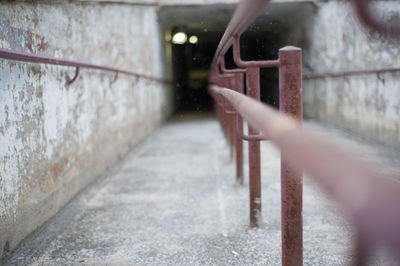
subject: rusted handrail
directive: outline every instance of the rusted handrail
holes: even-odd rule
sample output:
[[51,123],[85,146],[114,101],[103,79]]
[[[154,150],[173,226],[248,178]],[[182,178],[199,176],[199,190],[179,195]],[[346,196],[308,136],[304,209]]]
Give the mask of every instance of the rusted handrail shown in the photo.
[[210,86],[210,90],[214,93],[222,96],[254,127],[280,148],[282,153],[290,160],[292,164],[303,169],[307,172],[330,197],[337,201],[344,210],[347,217],[368,244],[377,243],[384,243],[400,260],[400,210],[399,206],[400,198],[400,183],[389,178],[384,178],[376,169],[366,165],[362,162],[355,159],[357,157],[346,151],[342,150],[326,141],[322,138],[306,130],[302,129],[300,124],[291,117],[280,114],[268,106],[239,93],[233,91],[229,89],[216,86]]
[[[148,75],[138,73],[121,69],[106,66],[102,65],[98,65],[74,60],[62,59],[53,57],[31,54],[12,50],[3,48],[0,48],[0,58],[5,59],[19,61],[35,63],[39,63],[64,66],[75,67],[77,68],[74,78],[71,79],[67,78],[67,83],[72,83],[76,78],[79,73],[79,68],[84,68],[100,70],[104,71],[113,72],[117,74],[119,73],[131,76],[138,78],[142,78],[147,80],[154,81],[162,83],[171,83],[168,80]],[[117,76],[113,79],[115,80]]]
[[[240,36],[255,18],[263,11],[270,0],[260,0],[250,1],[242,0],[238,6],[220,42],[214,57],[209,81],[224,87],[228,87],[239,93],[243,93],[243,77],[246,76],[246,94],[256,100],[260,101],[260,67],[279,67],[280,111],[291,115],[300,121],[302,120],[301,90],[302,70],[302,50],[296,47],[288,46],[280,49],[277,60],[243,61],[240,54]],[[251,228],[262,225],[261,182],[261,164],[260,141],[267,139],[256,129],[249,125],[247,136],[243,134],[243,121],[239,114],[235,114],[237,119],[232,119],[232,115],[226,113],[219,97],[214,97],[216,105],[216,112],[219,118],[223,129],[229,141],[231,150],[235,146],[236,155],[237,181],[242,174],[243,164],[242,144],[243,140],[249,141],[248,149],[249,171],[249,215]],[[301,265],[303,260],[302,213],[302,183],[293,181],[301,178],[301,172],[291,168],[284,155],[282,155],[281,166],[281,188],[282,250],[282,265]],[[224,59],[225,53],[233,45],[233,58],[239,69],[226,69]],[[243,183],[243,178],[237,183]]]
[[315,79],[332,78],[361,75],[368,74],[378,74],[387,73],[400,72],[400,68],[396,67],[398,68],[385,68],[379,69],[359,70],[352,70],[337,72],[316,73],[311,73],[305,74],[303,75],[303,79]]
[[[261,185],[259,136],[273,141],[282,149],[281,162],[281,179],[282,265],[302,265],[303,258],[302,215],[302,175],[299,167],[293,167],[292,161],[310,173],[330,196],[337,200],[348,213],[349,218],[354,222],[359,239],[369,240],[365,243],[357,242],[357,251],[356,261],[360,266],[365,258],[365,250],[375,241],[385,242],[400,258],[400,230],[395,228],[400,222],[400,209],[395,209],[400,199],[400,185],[392,182],[387,183],[347,156],[342,156],[345,152],[339,151],[322,140],[314,141],[315,137],[300,129],[302,117],[302,52],[300,48],[289,46],[280,49],[278,58],[274,60],[242,61],[240,54],[240,36],[256,17],[262,13],[270,0],[258,0],[250,1],[242,0],[236,9],[217,48],[211,67],[209,83],[217,85],[209,90],[214,99],[216,112],[224,132],[229,140],[231,150],[235,146],[237,159],[236,164],[238,177],[242,171],[243,115],[249,122],[249,161],[250,226],[259,226],[261,221]],[[279,67],[279,92],[280,112],[292,117],[279,116],[276,112],[260,103],[260,67]],[[390,29],[382,26],[382,22],[374,18],[365,0],[352,0],[361,20],[368,26],[386,35],[396,36],[396,31],[400,31],[396,25]],[[358,70],[333,73],[311,74],[304,75],[304,79],[351,76],[356,75],[400,71],[399,67],[374,70]],[[238,69],[226,69],[224,57],[229,47],[233,47],[233,58]],[[240,114],[235,114],[230,105],[221,104],[227,99]],[[244,96],[243,76],[246,76],[246,94],[251,97]],[[393,188],[386,194],[386,187],[393,183]],[[379,204],[373,206],[371,211],[367,208],[375,201]],[[232,120],[232,115],[236,115],[236,120]],[[308,155],[303,151],[307,151],[312,150]],[[372,222],[368,221],[372,215]],[[293,117],[298,122],[293,122]],[[357,189],[357,185],[363,186]],[[346,185],[349,189],[343,189]]]
[[259,15],[264,11],[269,1],[270,0],[253,0],[249,1],[241,1],[235,11],[227,27],[217,48],[211,67],[213,68],[217,65],[219,57],[224,55],[233,43],[233,37],[241,34],[255,19]]

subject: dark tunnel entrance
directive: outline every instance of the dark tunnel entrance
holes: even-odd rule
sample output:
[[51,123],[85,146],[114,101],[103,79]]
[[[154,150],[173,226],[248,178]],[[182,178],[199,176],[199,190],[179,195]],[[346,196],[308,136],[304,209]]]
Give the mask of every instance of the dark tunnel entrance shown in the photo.
[[[212,101],[207,92],[208,82],[208,72],[217,46],[234,11],[235,5],[205,5],[193,7],[165,7],[160,10],[159,15],[166,38],[166,51],[169,70],[175,86],[175,111],[180,112],[206,112],[212,110]],[[277,59],[279,48],[289,45],[294,45],[302,48],[306,54],[309,41],[307,34],[307,25],[312,22],[312,16],[315,6],[309,2],[270,3],[268,10],[253,23],[241,37],[241,52],[243,60],[258,60]],[[277,68],[262,68],[260,72],[261,90],[261,100],[266,103],[279,108],[278,73]],[[225,55],[226,68],[236,68],[232,55],[232,48]]]
[[208,80],[208,72],[216,49],[218,44],[218,36],[214,35],[202,34],[201,32],[191,31],[185,31],[180,28],[175,28],[172,32],[172,37],[177,36],[176,34],[185,32],[189,38],[197,38],[197,43],[192,43],[188,41],[184,44],[176,44],[172,43],[172,60],[174,85],[176,85],[175,104],[178,111],[207,111],[212,109],[212,102],[210,97],[207,92]]

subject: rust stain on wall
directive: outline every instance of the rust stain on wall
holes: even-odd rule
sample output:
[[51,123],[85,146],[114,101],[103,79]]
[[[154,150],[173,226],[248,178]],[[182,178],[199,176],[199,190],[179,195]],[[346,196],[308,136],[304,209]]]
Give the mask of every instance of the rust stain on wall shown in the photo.
[[27,31],[26,43],[26,49],[27,47],[30,52],[35,52],[35,50],[39,51],[43,51],[49,48],[49,44],[46,42],[45,37],[37,34],[32,33],[31,31]]

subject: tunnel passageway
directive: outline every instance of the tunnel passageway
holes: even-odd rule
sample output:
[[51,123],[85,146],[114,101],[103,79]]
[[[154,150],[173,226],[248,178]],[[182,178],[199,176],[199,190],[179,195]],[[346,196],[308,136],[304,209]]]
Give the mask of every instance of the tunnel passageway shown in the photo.
[[[179,1],[174,0],[118,1],[94,0],[82,5],[75,1],[54,4],[25,1],[5,1],[0,10],[0,106],[4,107],[0,122],[0,265],[299,265],[348,265],[371,256],[371,265],[395,265],[383,244],[395,249],[394,255],[400,254],[400,230],[395,231],[400,221],[400,189],[397,182],[400,176],[400,116],[398,42],[385,37],[386,29],[374,33],[357,18],[358,11],[342,1],[313,1],[309,0],[267,1]],[[393,25],[399,16],[394,12],[400,5],[391,2],[373,5],[379,16],[388,17],[387,25]],[[295,165],[301,165],[333,200],[329,200]],[[296,124],[248,97],[278,109],[302,124]],[[304,125],[323,135],[321,139],[301,129]],[[360,158],[371,162],[370,168],[358,163]],[[336,204],[340,205],[347,214],[346,220]],[[326,125],[318,124],[307,119],[315,119]],[[253,128],[242,122],[246,118]],[[353,221],[354,229],[346,221]]]
[[[159,14],[160,21],[166,38],[165,46],[169,70],[171,74],[174,86],[174,101],[175,107],[179,112],[209,111],[212,107],[212,100],[207,91],[209,80],[211,64],[216,50],[227,25],[234,11],[235,5],[222,4],[224,5],[204,5],[193,7],[164,7],[160,9]],[[314,8],[312,4],[308,1],[301,3],[271,3],[269,11],[258,18],[241,37],[241,49],[244,60],[272,60],[277,58],[279,48],[289,45],[295,45],[307,50],[309,43],[308,36],[304,32],[312,19]],[[261,91],[261,101],[279,108],[278,81],[278,70],[269,68],[263,68],[260,73]],[[237,68],[232,56],[231,48],[225,57],[227,69]]]
[[[258,229],[248,229],[248,181],[246,173],[244,186],[234,184],[234,161],[230,161],[228,149],[217,122],[213,116],[192,114],[176,117],[149,137],[92,185],[84,191],[54,218],[50,223],[34,234],[14,253],[7,263],[11,265],[23,264],[34,265],[67,265],[83,263],[89,265],[130,265],[134,264],[153,265],[187,265],[198,264],[205,265],[249,264],[280,265],[280,153],[269,142],[262,142],[262,187],[263,225]],[[306,178],[304,183],[304,265],[348,265],[351,258],[349,249],[351,242],[349,227],[342,219],[332,203],[319,193]],[[350,147],[359,145],[359,141],[343,138],[343,133],[308,122],[307,127],[315,128]],[[377,149],[369,147],[364,156],[374,155]]]

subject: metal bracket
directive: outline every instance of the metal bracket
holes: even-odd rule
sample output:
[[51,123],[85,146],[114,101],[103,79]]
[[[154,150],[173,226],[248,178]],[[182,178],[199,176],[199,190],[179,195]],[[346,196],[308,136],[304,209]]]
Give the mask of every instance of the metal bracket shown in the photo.
[[79,74],[79,67],[76,67],[75,73],[72,79],[70,78],[68,74],[66,74],[66,81],[65,85],[68,86],[72,84],[77,78]]

